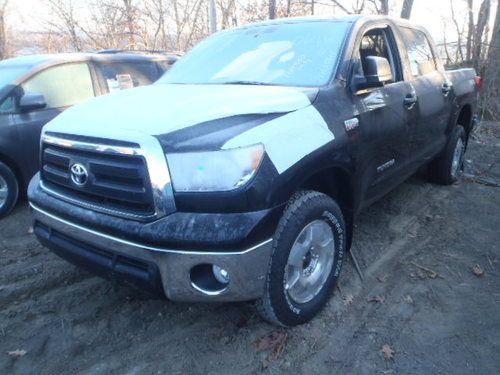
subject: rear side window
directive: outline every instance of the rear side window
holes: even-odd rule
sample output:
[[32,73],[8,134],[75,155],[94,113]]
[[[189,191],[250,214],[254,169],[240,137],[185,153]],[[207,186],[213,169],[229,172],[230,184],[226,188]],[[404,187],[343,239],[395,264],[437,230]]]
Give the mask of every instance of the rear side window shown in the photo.
[[77,63],[75,64],[67,64],[49,68],[28,79],[22,86],[25,93],[42,94],[47,104],[47,108],[60,108],[74,105],[94,96],[94,91],[89,66],[85,63]]
[[109,92],[113,92],[121,90],[150,84],[157,80],[160,76],[158,68],[154,62],[113,62],[109,63],[97,63],[96,65],[103,77]]
[[432,72],[436,70],[436,66],[433,54],[428,40],[425,34],[421,31],[404,27],[400,27],[406,47],[412,74],[415,77],[421,76]]

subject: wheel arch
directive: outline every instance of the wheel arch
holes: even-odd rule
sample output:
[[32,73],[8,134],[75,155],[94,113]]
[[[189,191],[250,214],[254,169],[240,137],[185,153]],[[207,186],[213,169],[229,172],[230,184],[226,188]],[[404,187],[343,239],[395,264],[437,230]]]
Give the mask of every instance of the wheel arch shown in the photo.
[[331,166],[316,171],[306,176],[298,187],[298,190],[311,190],[318,191],[329,196],[335,200],[339,206],[344,216],[347,230],[347,249],[349,249],[352,241],[354,215],[355,215],[357,204],[352,175],[345,168],[338,166]]

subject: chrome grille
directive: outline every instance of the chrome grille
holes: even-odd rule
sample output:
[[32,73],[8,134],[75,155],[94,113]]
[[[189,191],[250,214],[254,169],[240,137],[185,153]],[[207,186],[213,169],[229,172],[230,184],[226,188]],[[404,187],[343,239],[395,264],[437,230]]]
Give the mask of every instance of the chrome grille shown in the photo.
[[[142,220],[147,220],[163,216],[169,207],[157,207],[170,198],[170,212],[173,205],[173,197],[163,197],[162,201],[155,200],[160,194],[167,195],[171,188],[170,183],[160,191],[153,186],[148,171],[148,159],[139,145],[128,142],[122,146],[114,140],[112,146],[105,144],[103,139],[95,139],[95,143],[90,143],[91,138],[85,136],[85,142],[78,141],[74,136],[63,138],[58,133],[58,138],[46,135],[42,136],[41,159],[41,186],[49,193],[78,205],[118,216]],[[80,186],[71,177],[71,168],[76,164],[84,167],[87,177],[86,183]],[[164,172],[168,174],[168,169]]]

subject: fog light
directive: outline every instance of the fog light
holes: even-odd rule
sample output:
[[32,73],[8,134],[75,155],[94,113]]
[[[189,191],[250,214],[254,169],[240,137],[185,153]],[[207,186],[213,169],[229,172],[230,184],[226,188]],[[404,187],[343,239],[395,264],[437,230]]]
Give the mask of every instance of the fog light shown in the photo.
[[229,282],[229,277],[228,272],[224,269],[216,265],[213,265],[212,267],[212,271],[217,281],[223,284],[228,284]]

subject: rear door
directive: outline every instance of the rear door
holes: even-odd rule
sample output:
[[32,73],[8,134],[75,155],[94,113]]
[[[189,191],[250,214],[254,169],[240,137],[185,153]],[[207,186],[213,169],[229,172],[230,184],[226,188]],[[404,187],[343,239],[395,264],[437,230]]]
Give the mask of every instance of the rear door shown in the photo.
[[19,95],[30,93],[43,95],[47,105],[44,109],[27,112],[22,112],[17,109],[13,116],[15,121],[20,140],[20,146],[24,150],[25,158],[25,167],[30,175],[34,174],[38,169],[39,148],[41,131],[43,126],[67,108],[90,98],[94,97],[94,89],[88,64],[84,62],[80,63],[71,63],[50,67],[33,75],[20,85],[23,90],[19,90]]
[[446,141],[445,133],[451,112],[451,83],[447,80],[444,69],[434,55],[429,39],[423,31],[407,27],[400,27],[400,32],[406,48],[406,52],[404,58],[409,68],[407,80],[414,86],[417,97],[415,109],[417,113],[417,124],[412,134],[411,149],[411,158],[416,165],[421,165],[434,156],[444,145]]
[[364,30],[356,48],[359,56],[354,55],[354,61],[360,61],[358,74],[363,74],[366,56],[376,56],[386,58],[390,63],[393,77],[392,81],[386,82],[383,87],[370,89],[360,92],[354,93],[354,102],[357,109],[362,146],[364,183],[366,195],[365,201],[373,201],[385,193],[407,176],[404,172],[408,167],[409,159],[409,150],[411,130],[415,125],[416,119],[411,107],[406,106],[404,97],[414,95],[414,91],[410,83],[404,81],[401,61],[398,51],[398,46],[391,27],[387,25],[377,25]]
[[157,80],[163,73],[154,61],[138,61],[128,60],[126,61],[96,61],[94,64],[100,81],[103,88],[103,93],[111,93],[122,90],[151,84]]

